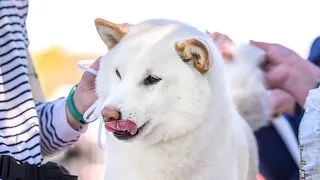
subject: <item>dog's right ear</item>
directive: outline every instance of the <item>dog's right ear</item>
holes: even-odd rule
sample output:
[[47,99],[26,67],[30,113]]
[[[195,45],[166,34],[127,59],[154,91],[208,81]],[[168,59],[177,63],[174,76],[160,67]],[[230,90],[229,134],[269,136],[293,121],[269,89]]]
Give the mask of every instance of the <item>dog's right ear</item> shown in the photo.
[[208,71],[210,66],[209,51],[207,46],[202,40],[195,38],[190,38],[192,39],[188,39],[181,42],[176,42],[175,45],[175,49],[178,54],[183,61],[189,64],[191,63],[195,69],[197,69],[200,73],[204,74]]
[[95,25],[99,35],[108,48],[109,49],[113,48],[127,33],[128,31],[128,24],[122,24],[118,25],[100,18],[96,18],[98,19],[95,19]]

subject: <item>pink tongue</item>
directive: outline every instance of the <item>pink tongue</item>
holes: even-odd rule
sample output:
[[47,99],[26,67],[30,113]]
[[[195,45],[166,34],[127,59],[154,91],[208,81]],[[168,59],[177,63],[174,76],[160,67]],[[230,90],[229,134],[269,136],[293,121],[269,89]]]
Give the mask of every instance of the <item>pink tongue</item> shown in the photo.
[[107,122],[105,123],[105,127],[109,132],[122,131],[126,131],[130,132],[130,134],[134,135],[137,131],[137,127],[135,123],[133,121],[129,120],[115,120],[113,121]]

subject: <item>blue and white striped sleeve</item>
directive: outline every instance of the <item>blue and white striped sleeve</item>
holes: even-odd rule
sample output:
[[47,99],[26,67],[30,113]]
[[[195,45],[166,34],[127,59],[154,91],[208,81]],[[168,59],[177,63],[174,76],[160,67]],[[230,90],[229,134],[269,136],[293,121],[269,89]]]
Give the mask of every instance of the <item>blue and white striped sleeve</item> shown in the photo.
[[85,126],[79,131],[75,130],[71,127],[67,121],[66,110],[66,102],[67,98],[61,98],[52,102],[37,102],[35,103],[38,115],[39,122],[40,121],[41,151],[44,156],[49,156],[54,154],[71,146],[78,141],[81,135],[87,130],[87,126]]

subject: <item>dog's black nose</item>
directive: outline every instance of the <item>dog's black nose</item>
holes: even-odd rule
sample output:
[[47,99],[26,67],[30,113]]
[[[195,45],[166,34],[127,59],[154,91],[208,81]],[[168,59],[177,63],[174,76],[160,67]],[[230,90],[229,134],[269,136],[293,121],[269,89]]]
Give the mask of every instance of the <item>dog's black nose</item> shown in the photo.
[[108,122],[121,119],[121,112],[117,109],[119,108],[113,107],[104,107],[101,112],[101,114],[103,117],[105,122]]

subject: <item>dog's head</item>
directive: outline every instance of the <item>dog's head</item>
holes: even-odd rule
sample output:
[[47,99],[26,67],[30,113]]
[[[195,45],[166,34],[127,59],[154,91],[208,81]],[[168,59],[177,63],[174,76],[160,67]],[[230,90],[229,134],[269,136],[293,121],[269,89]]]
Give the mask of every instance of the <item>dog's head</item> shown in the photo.
[[251,71],[261,70],[264,66],[266,62],[266,52],[261,49],[253,45],[249,44],[241,43],[242,44],[238,44],[230,45],[228,49],[225,53],[230,54],[231,58],[227,59],[225,64],[227,68],[231,68],[233,69],[229,72],[232,73],[241,70],[241,71],[245,71],[249,73],[253,73]]
[[[205,34],[190,26],[179,22],[168,20],[149,20],[135,25],[125,24],[115,24],[102,19],[96,19],[96,28],[102,40],[107,46],[109,50],[107,54],[102,57],[100,67],[96,81],[97,92],[98,96],[106,99],[104,106],[115,106],[121,115],[122,123],[128,120],[136,125],[137,130],[132,133],[119,131],[114,130],[113,135],[119,139],[129,141],[138,140],[147,140],[151,143],[174,138],[193,130],[204,121],[204,115],[213,100],[218,100],[219,98],[213,99],[213,94],[221,93],[217,96],[223,96],[223,93],[216,89],[224,90],[223,69],[223,62],[217,49]],[[209,82],[215,81],[214,85]],[[119,126],[116,123],[112,126]]]

